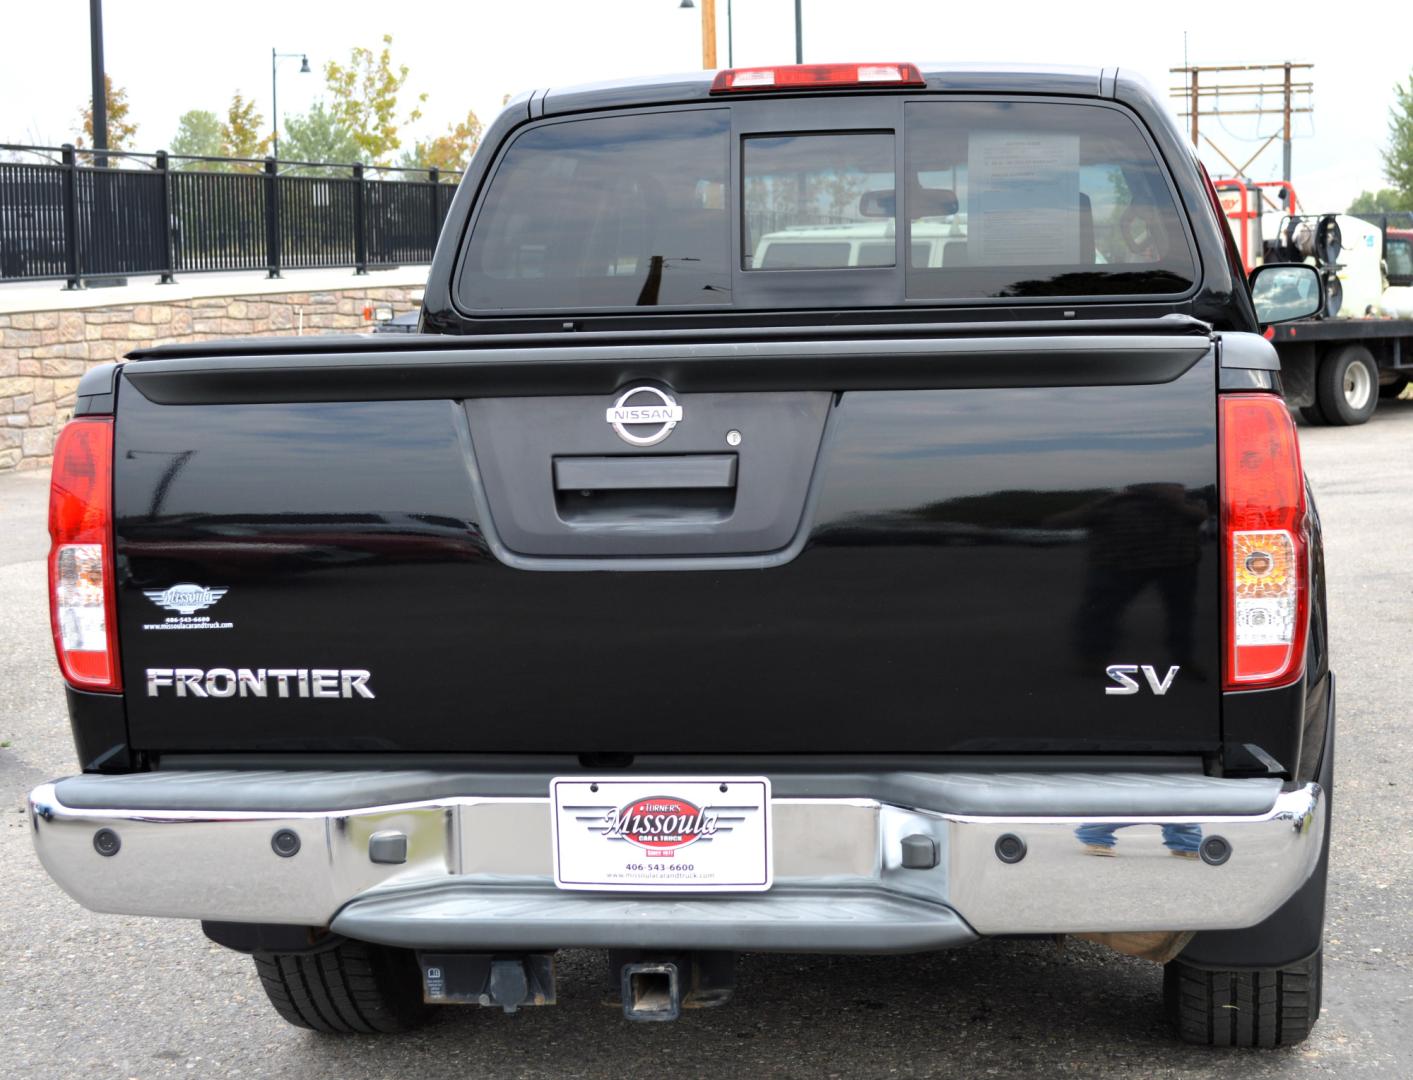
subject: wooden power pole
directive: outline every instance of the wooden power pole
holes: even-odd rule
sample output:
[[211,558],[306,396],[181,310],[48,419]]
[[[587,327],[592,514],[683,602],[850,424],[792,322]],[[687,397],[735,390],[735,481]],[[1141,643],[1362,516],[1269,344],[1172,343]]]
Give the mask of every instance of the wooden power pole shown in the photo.
[[717,66],[717,57],[715,0],[702,0],[702,46],[703,68],[707,70],[714,70]]
[[[1292,179],[1292,114],[1312,112],[1313,81],[1306,80],[1297,82],[1292,79],[1293,71],[1309,71],[1314,64],[1286,62],[1278,64],[1218,66],[1187,66],[1169,69],[1172,74],[1184,76],[1184,85],[1170,87],[1170,94],[1185,104],[1186,110],[1178,115],[1190,121],[1190,136],[1196,149],[1204,139],[1227,163],[1237,176],[1245,177],[1247,168],[1279,137],[1283,145],[1283,179],[1288,182]],[[1201,130],[1200,121],[1203,117],[1262,116],[1280,114],[1282,123],[1243,164],[1239,165]],[[1278,108],[1267,107],[1268,96],[1281,102]]]

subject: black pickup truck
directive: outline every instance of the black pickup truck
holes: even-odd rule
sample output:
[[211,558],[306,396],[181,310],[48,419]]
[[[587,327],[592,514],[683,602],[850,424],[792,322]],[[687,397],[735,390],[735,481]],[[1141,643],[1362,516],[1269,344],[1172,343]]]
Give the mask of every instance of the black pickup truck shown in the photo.
[[516,1008],[555,1001],[554,950],[601,948],[628,1018],[661,1019],[727,998],[737,951],[897,953],[958,947],[988,936],[1082,935],[1165,964],[1164,991],[1180,1037],[1205,1044],[1274,1046],[1303,1040],[1318,1016],[1334,724],[1320,531],[1264,325],[1311,314],[1322,296],[1311,266],[1262,265],[1247,283],[1209,181],[1152,92],[1121,70],[1037,70],[879,63],[745,69],[537,92],[509,102],[459,187],[430,272],[418,335],[252,340],[152,348],[89,374],[56,450],[51,511],[53,626],[82,773],[35,789],[29,814],[40,859],[65,891],[94,910],[200,920],[212,940],[250,954],[273,1005],[290,1022],[326,1032],[398,1031],[445,1002]]

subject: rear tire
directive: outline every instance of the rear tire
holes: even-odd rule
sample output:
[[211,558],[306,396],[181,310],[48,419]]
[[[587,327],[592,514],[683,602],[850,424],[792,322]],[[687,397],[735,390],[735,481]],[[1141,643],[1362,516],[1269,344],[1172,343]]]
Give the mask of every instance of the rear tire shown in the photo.
[[1170,1018],[1183,1042],[1209,1046],[1271,1048],[1295,1045],[1307,1039],[1319,1015],[1321,1005],[1322,949],[1305,961],[1281,968],[1225,971],[1200,968],[1175,959],[1164,966],[1164,998]]
[[325,1033],[350,1034],[394,1033],[410,1030],[426,1023],[431,1010],[421,999],[421,974],[413,953],[340,938],[335,945],[313,952],[287,953],[255,952],[253,957],[263,988],[274,1008],[289,1024]]
[[1364,346],[1351,344],[1333,350],[1320,363],[1316,380],[1316,401],[1326,420],[1334,425],[1355,425],[1365,423],[1376,409],[1378,402],[1378,368],[1370,352]]

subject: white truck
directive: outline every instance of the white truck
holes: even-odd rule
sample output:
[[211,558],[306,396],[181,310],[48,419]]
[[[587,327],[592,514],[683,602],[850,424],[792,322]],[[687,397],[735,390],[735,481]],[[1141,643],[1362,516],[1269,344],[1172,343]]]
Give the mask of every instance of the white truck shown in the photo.
[[1366,423],[1382,399],[1399,398],[1413,377],[1413,231],[1400,231],[1347,214],[1302,214],[1294,187],[1285,181],[1251,182],[1241,179],[1219,179],[1213,183],[1247,272],[1266,262],[1304,261],[1320,269],[1326,293],[1323,309],[1317,316],[1272,327],[1268,332],[1280,358],[1282,387],[1287,401],[1311,424],[1352,425]]

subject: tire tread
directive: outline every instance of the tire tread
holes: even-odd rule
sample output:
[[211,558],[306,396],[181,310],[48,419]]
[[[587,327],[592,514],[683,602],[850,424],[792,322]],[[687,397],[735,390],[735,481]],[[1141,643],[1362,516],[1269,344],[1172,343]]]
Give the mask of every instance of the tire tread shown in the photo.
[[259,980],[272,1006],[283,1019],[298,1027],[329,1034],[361,1034],[394,1033],[411,1029],[426,1021],[429,1010],[420,997],[420,980],[412,954],[404,951],[343,939],[328,947],[307,953],[254,953],[253,958]]
[[1309,1035],[1319,1014],[1322,956],[1318,952],[1308,960],[1282,968],[1226,971],[1198,968],[1175,959],[1165,966],[1164,991],[1169,1014],[1179,1035],[1185,1042],[1218,1047],[1272,1048],[1299,1044]]

